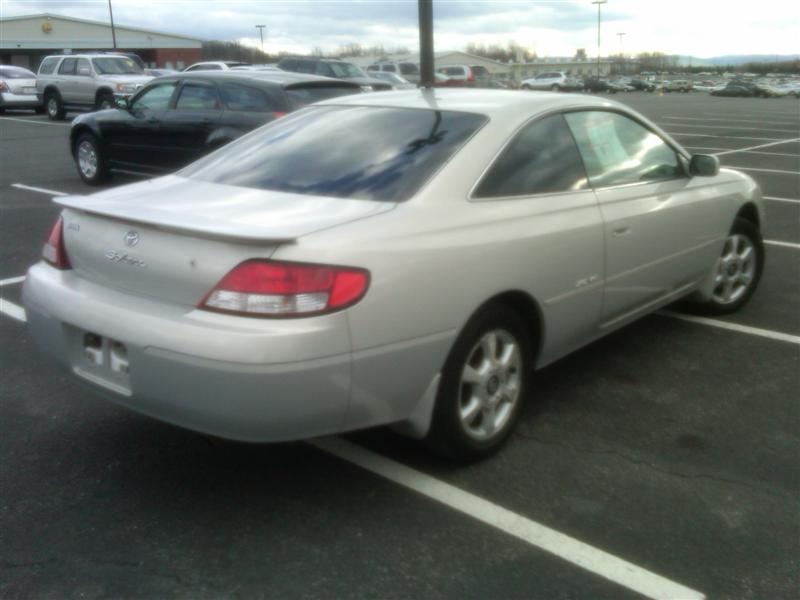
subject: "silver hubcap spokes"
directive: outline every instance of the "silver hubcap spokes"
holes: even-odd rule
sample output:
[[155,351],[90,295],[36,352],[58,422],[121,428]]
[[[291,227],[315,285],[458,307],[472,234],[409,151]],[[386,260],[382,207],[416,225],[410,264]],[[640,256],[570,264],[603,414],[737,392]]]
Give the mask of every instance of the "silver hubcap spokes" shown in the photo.
[[750,239],[740,234],[732,234],[726,240],[722,255],[718,260],[714,286],[713,297],[716,302],[722,304],[730,304],[739,300],[751,286],[754,279],[756,264],[756,250]]
[[48,102],[47,106],[48,112],[49,114],[54,116],[57,114],[58,110],[58,105],[57,101],[53,98],[51,98]]
[[521,382],[521,355],[518,342],[508,331],[498,329],[486,333],[472,349],[462,371],[459,399],[459,415],[461,424],[467,435],[478,440],[488,440],[500,433],[509,421],[519,397]]
[[88,178],[93,178],[97,172],[97,164],[98,164],[96,151],[91,143],[87,141],[82,141],[78,148],[78,163],[82,174]]

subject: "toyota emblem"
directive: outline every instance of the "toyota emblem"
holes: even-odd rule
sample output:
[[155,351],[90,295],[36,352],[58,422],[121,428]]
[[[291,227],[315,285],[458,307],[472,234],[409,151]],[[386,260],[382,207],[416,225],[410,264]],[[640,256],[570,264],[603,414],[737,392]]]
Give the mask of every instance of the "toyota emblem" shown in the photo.
[[123,239],[126,246],[131,247],[135,246],[139,241],[140,237],[137,231],[131,230],[126,233]]

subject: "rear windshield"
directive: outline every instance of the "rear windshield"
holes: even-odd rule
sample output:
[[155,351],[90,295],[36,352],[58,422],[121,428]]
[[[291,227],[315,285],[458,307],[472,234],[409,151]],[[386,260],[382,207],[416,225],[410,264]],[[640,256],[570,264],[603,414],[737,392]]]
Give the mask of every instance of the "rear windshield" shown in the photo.
[[323,86],[299,86],[287,88],[285,92],[290,106],[293,111],[313,103],[332,98],[359,93],[361,93],[361,88],[348,85],[335,85],[327,84]]
[[488,119],[483,115],[436,110],[353,106],[315,106],[273,122],[182,170],[182,176],[221,184],[310,195],[398,202],[409,199]]
[[18,67],[0,67],[0,78],[7,79],[32,79],[36,77],[34,73],[26,69]]

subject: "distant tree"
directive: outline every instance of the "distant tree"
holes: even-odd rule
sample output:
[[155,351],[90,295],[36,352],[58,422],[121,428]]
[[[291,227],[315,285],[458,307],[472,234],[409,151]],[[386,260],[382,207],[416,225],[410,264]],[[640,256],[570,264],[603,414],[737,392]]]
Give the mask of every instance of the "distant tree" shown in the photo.
[[243,45],[237,42],[213,41],[206,41],[202,43],[202,55],[204,60],[229,60],[257,64],[275,62],[278,56],[263,52],[259,49]]
[[587,60],[586,48],[578,48],[574,56],[575,60],[583,61]]

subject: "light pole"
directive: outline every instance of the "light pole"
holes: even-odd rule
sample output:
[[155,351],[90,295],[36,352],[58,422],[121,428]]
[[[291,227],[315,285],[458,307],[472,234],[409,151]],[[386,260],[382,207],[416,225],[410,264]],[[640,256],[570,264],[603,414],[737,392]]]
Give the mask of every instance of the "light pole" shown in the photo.
[[598,5],[598,16],[597,39],[597,78],[600,79],[600,59],[601,37],[601,5],[602,5],[608,2],[608,0],[595,0],[591,3]]
[[264,51],[264,44],[263,31],[266,26],[262,24],[263,25],[258,25],[254,26],[258,29],[259,29],[261,42],[261,48],[262,54]]
[[114,23],[113,16],[113,12],[111,2],[111,0],[108,0],[109,11],[110,15],[110,20],[112,36],[113,49],[117,48]]
[[621,75],[625,75],[625,61],[623,53],[623,36],[627,34],[624,32],[618,32],[617,34],[619,41],[619,66]]

